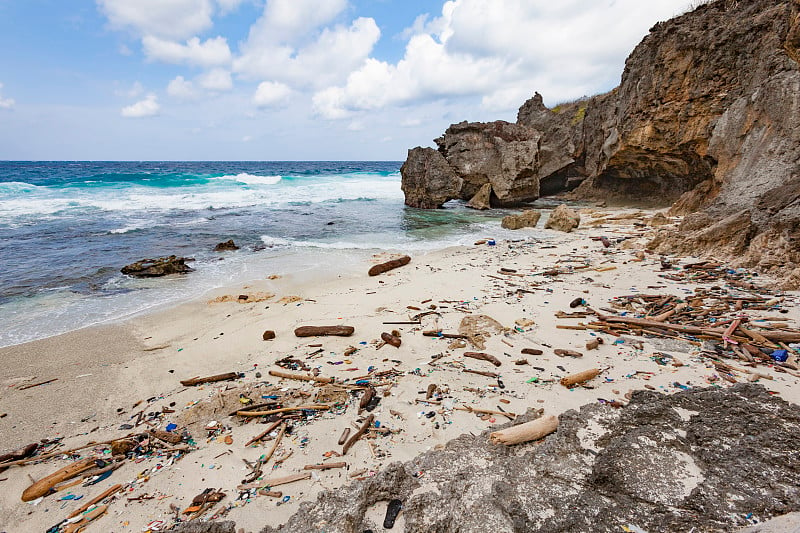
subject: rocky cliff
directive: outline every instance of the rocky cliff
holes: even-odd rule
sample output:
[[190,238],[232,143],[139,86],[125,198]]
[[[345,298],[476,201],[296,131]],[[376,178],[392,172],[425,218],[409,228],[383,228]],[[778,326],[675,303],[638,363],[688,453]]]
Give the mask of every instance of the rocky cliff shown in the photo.
[[787,275],[787,288],[800,282],[800,199],[800,0],[715,0],[672,20],[657,24],[629,56],[619,86],[609,93],[547,109],[538,94],[521,106],[516,123],[463,123],[452,126],[426,155],[450,170],[449,192],[424,205],[424,187],[406,191],[406,182],[427,183],[427,176],[407,163],[402,170],[407,205],[438,208],[443,198],[469,199],[482,184],[492,183],[492,205],[509,205],[563,190],[582,180],[577,197],[671,205],[673,213],[687,215],[677,239],[674,233],[662,232],[652,246],[662,252],[700,253],[721,248],[744,265]]

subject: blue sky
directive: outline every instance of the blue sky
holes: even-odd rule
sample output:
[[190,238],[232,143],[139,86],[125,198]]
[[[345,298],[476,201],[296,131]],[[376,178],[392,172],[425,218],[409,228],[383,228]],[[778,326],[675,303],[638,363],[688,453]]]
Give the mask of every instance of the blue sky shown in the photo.
[[187,160],[291,160],[344,159],[403,160],[409,147],[427,145],[451,123],[463,120],[514,120],[518,106],[538,89],[551,104],[605,91],[618,84],[625,57],[654,23],[685,11],[688,0],[455,0],[451,1],[385,0],[0,0],[0,141],[0,159]]

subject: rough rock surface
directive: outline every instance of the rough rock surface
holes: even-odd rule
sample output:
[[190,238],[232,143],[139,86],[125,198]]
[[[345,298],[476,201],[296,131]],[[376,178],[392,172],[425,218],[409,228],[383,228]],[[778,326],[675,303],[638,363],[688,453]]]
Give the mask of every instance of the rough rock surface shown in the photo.
[[402,177],[402,189],[405,195],[405,202],[408,206],[428,209],[439,208],[447,201],[459,197],[463,181],[448,164],[444,157],[437,151],[431,148],[418,148],[409,151],[407,160],[400,169]]
[[231,521],[211,522],[193,522],[184,523],[171,530],[172,533],[235,533],[235,522]]
[[172,255],[168,257],[163,257],[155,259],[146,259],[127,265],[120,270],[124,274],[136,277],[158,277],[173,274],[181,274],[188,273],[194,270],[184,263],[189,259]]
[[519,214],[509,215],[502,219],[501,226],[506,229],[516,230],[527,227],[536,227],[541,217],[541,212],[534,210],[526,210]]
[[562,204],[555,209],[550,215],[545,224],[545,229],[552,229],[569,233],[580,225],[580,216],[577,212],[566,205]]
[[227,241],[219,243],[214,247],[214,251],[234,251],[239,249],[239,245],[238,247],[231,238]]
[[472,209],[483,210],[491,208],[491,203],[492,185],[489,183],[485,183],[466,205]]
[[[534,190],[533,180],[544,195],[564,191],[583,179],[575,194],[579,197],[665,206],[674,203],[670,215],[706,212],[712,220],[721,221],[745,211],[751,216],[745,239],[723,231],[720,236],[736,240],[725,248],[739,252],[728,257],[739,264],[799,281],[797,254],[800,242],[800,127],[800,1],[796,0],[714,0],[669,21],[656,24],[627,59],[620,85],[609,93],[547,108],[538,93],[522,105],[518,114],[516,144],[524,144],[524,131],[535,144],[528,161],[516,160],[513,167],[532,171],[523,173],[505,172],[500,180],[511,193],[506,198],[523,199]],[[500,143],[490,145],[481,130],[491,126],[461,124],[453,126],[437,143],[444,158],[465,180],[465,189],[473,194],[485,169],[495,168],[507,149],[518,159],[526,152]],[[688,250],[700,254],[708,252],[708,235],[679,229],[659,239],[660,252]],[[478,156],[488,158],[483,167],[474,159]],[[458,162],[470,160],[469,168]]]
[[728,389],[695,389],[667,396],[645,390],[635,393],[628,407],[616,410],[608,405],[595,404],[562,414],[558,431],[542,442],[508,447],[490,444],[488,433],[460,436],[440,450],[428,452],[407,463],[394,463],[370,479],[322,493],[315,502],[304,502],[288,522],[279,528],[265,527],[261,533],[293,532],[360,533],[366,530],[382,531],[369,517],[381,503],[397,497],[403,502],[403,512],[395,528],[399,531],[440,533],[617,532],[626,527],[652,531],[732,531],[753,523],[747,520],[763,520],[800,509],[800,408],[768,394],[760,385],[740,384]]

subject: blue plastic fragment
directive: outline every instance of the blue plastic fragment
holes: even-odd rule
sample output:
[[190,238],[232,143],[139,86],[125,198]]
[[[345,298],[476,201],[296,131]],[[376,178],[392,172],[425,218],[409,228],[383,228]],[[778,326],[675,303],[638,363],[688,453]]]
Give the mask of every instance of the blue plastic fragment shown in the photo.
[[174,431],[178,426],[174,423],[170,423],[166,426],[165,430],[168,432]]
[[771,354],[771,358],[776,361],[779,362],[786,362],[788,359],[788,351],[784,349],[779,349],[781,350],[776,350]]

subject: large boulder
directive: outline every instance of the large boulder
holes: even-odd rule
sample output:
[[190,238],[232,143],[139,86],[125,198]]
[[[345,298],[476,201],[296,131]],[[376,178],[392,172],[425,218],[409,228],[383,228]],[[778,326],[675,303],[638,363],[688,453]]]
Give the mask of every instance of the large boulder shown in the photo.
[[472,198],[467,204],[467,207],[479,210],[488,210],[491,206],[492,185],[490,183],[486,183],[481,188]]
[[154,259],[144,259],[128,265],[120,269],[123,274],[135,277],[158,277],[173,274],[186,274],[194,270],[184,263],[192,260],[182,257],[172,256]]
[[527,227],[536,227],[541,217],[541,212],[534,210],[526,210],[519,214],[509,215],[502,219],[501,226],[506,229],[515,230]]
[[562,204],[555,209],[550,215],[545,224],[545,229],[551,229],[566,232],[570,232],[578,227],[580,223],[580,216],[577,212],[566,205]]
[[401,187],[405,195],[405,204],[412,207],[431,209],[439,208],[446,202],[452,199],[459,198],[463,181],[448,164],[441,153],[431,148],[418,147],[409,150],[407,159],[400,169],[402,178]]
[[220,252],[225,251],[234,251],[240,249],[231,238],[229,240],[219,243],[214,247],[214,251]]

